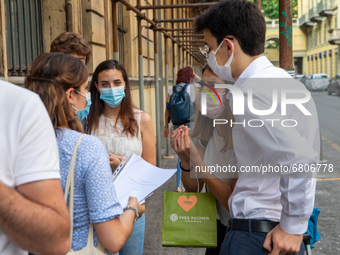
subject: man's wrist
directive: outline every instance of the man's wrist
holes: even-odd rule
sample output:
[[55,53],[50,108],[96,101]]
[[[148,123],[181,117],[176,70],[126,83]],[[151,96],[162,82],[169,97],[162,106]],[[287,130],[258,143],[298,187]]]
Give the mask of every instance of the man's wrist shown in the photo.
[[283,210],[281,213],[280,226],[283,231],[289,234],[297,235],[305,233],[307,231],[308,223],[308,219],[303,219],[302,217],[298,216],[291,216],[287,215]]

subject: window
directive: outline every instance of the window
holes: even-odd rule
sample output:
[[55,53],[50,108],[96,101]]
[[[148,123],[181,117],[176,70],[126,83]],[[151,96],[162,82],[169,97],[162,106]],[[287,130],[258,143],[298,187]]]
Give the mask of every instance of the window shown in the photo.
[[333,59],[331,55],[330,57],[330,74],[332,78],[333,76]]
[[316,60],[315,62],[316,66],[316,73],[318,73],[318,62],[320,61]]
[[317,45],[317,28],[315,28],[313,32],[314,34],[313,46],[316,47]]
[[123,16],[123,4],[120,2],[118,2],[117,5],[117,11],[118,15],[117,20],[118,32],[119,50],[119,60],[122,64],[124,66],[125,59],[124,58],[124,35],[127,31],[124,29]]
[[336,68],[335,73],[339,73],[338,66],[338,61],[339,63],[338,59],[338,55],[336,53],[335,58]]
[[42,0],[33,0],[29,1],[21,0],[5,0],[5,16],[6,30],[7,50],[8,72],[9,76],[24,76],[29,73],[31,62],[44,51],[43,47],[42,28]]
[[337,17],[335,14],[334,19],[335,25],[334,23],[335,28],[338,28],[338,22]]
[[318,28],[319,36],[318,34],[319,39],[318,37],[319,41],[319,46],[321,43],[321,25],[319,25]]
[[313,47],[313,32],[311,29],[310,34],[310,39],[309,37],[310,41],[310,47]]
[[309,45],[309,34],[307,31],[306,38],[306,44],[307,50],[310,46]]
[[328,78],[328,75],[317,75],[313,78],[316,79],[323,79]]
[[327,41],[327,22],[324,22],[324,43],[328,42]]

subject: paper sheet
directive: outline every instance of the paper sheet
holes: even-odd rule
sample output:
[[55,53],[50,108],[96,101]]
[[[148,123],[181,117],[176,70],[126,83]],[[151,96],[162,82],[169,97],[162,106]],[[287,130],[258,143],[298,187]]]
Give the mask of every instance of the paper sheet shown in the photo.
[[138,155],[134,154],[128,161],[124,167],[122,167],[121,171],[114,180],[114,183],[118,199],[120,203],[123,208],[128,204],[129,196],[136,197],[139,202],[143,201],[146,198],[158,188],[161,186],[175,174],[177,170],[175,169],[164,169],[156,167],[152,165],[144,160]]

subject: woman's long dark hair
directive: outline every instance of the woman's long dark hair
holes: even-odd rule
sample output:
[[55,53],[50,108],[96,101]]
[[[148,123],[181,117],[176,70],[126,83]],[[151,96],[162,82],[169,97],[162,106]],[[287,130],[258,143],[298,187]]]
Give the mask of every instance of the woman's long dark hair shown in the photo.
[[26,76],[24,84],[26,88],[38,94],[45,106],[51,119],[54,129],[57,129],[63,127],[78,131],[83,132],[82,128],[79,121],[66,96],[66,92],[69,88],[73,88],[79,91],[79,87],[87,81],[88,77],[88,72],[86,66],[79,60],[72,56],[61,53],[43,53],[35,59],[32,65],[30,74]]
[[100,99],[100,95],[95,83],[96,81],[98,84],[98,77],[99,73],[106,70],[115,69],[122,73],[125,84],[125,96],[122,101],[115,126],[120,118],[123,126],[123,133],[130,134],[135,137],[138,133],[138,125],[134,115],[134,109],[135,107],[132,102],[131,90],[129,81],[127,73],[124,67],[119,61],[115,60],[106,60],[99,64],[95,70],[92,78],[90,88],[92,104],[90,110],[88,118],[88,133],[94,133],[99,125],[99,117],[103,114],[104,108],[104,101]]

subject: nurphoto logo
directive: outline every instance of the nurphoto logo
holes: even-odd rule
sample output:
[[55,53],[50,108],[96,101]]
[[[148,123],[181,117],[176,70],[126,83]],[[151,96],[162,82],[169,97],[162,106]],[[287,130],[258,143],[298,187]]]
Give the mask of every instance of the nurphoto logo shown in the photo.
[[[242,90],[242,86],[237,86],[229,84],[220,84],[210,85],[204,84],[204,87],[197,88],[206,93],[200,93],[200,111],[203,116],[207,116],[207,109],[208,105],[207,100],[209,94],[216,107],[222,105],[222,101],[216,89],[228,89],[231,96],[232,102],[230,105],[234,116],[245,116],[246,119],[242,119],[237,122],[231,119],[213,119],[213,128],[217,125],[223,125],[227,124],[231,126],[240,125],[254,128],[264,126],[264,125],[273,127],[278,124],[283,127],[292,128],[298,126],[298,120],[291,118],[285,118],[285,116],[292,116],[292,112],[300,111],[303,115],[308,116],[312,115],[306,104],[311,100],[311,94],[306,88],[299,85],[286,79],[261,79],[244,81],[249,83],[253,86],[249,86]],[[253,116],[258,118],[251,118]]]

